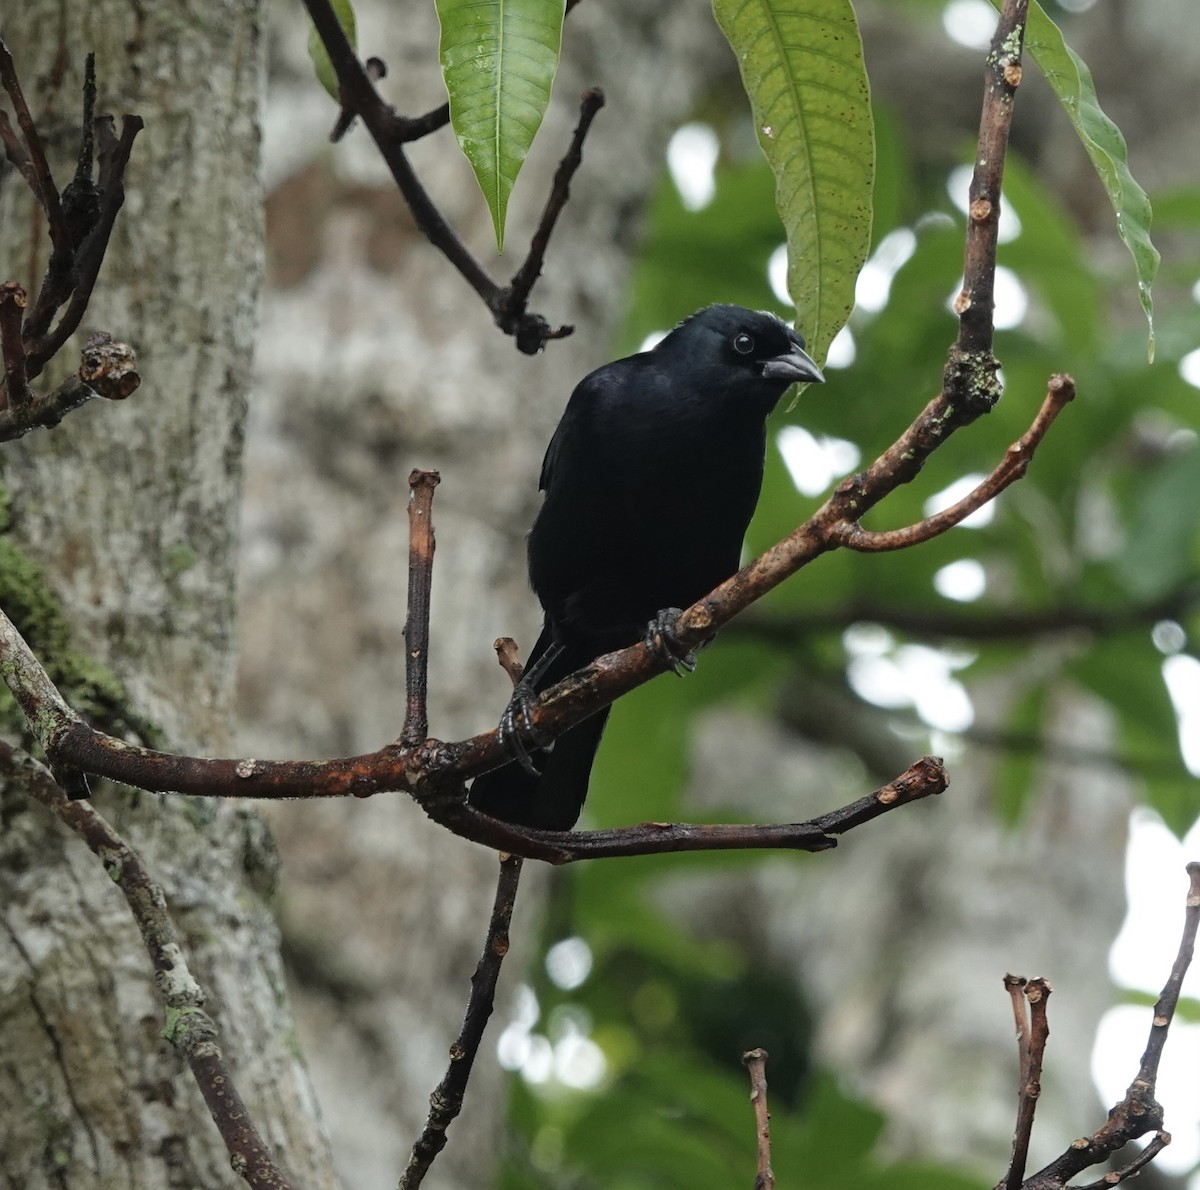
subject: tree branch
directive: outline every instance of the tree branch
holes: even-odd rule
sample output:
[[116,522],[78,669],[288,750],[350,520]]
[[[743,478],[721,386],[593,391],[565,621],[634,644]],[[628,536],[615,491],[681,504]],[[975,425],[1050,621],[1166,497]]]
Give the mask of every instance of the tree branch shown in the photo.
[[754,1108],[756,1124],[757,1167],[753,1190],[774,1190],[775,1178],[771,1164],[771,1150],[769,1130],[770,1115],[767,1103],[767,1084],[765,1074],[765,1065],[769,1055],[763,1048],[758,1048],[742,1054],[742,1060],[749,1072],[751,1091],[750,1099]]
[[992,407],[1000,397],[993,347],[993,297],[1002,183],[1016,90],[1021,80],[1021,64],[1028,0],[1005,0],[986,64],[980,125],[974,168],[970,189],[963,287],[954,304],[960,330],[943,375],[943,390],[954,404],[983,411]]
[[995,1190],[1013,1190],[1018,1183],[1021,1190],[1064,1190],[1071,1178],[1086,1169],[1102,1162],[1131,1141],[1152,1131],[1157,1134],[1144,1153],[1128,1166],[1092,1184],[1096,1188],[1119,1183],[1133,1176],[1170,1141],[1170,1135],[1162,1130],[1163,1110],[1155,1097],[1159,1064],[1178,1003],[1183,980],[1193,958],[1197,928],[1200,923],[1200,861],[1187,864],[1189,883],[1181,941],[1172,969],[1155,1006],[1148,1041],[1136,1076],[1131,1083],[1124,1099],[1109,1111],[1105,1123],[1091,1135],[1075,1140],[1059,1157],[1023,1182],[1014,1183],[1011,1174]]
[[402,117],[381,99],[366,68],[357,56],[329,0],[304,0],[306,9],[325,48],[338,81],[344,118],[360,116],[408,205],[419,230],[433,246],[439,250],[481,298],[500,329],[513,337],[519,350],[528,355],[540,352],[549,340],[565,337],[574,331],[569,325],[552,328],[544,317],[526,310],[529,293],[539,273],[550,233],[567,195],[569,179],[581,160],[582,143],[604,97],[597,91],[584,92],[580,122],[568,151],[558,169],[544,215],[526,261],[508,288],[497,283],[454,231],[420,181],[402,145],[442,126],[450,118],[448,105],[413,121]]
[[[41,138],[27,106],[10,52],[0,39],[0,82],[12,102],[25,143],[21,145],[4,112],[0,111],[0,136],[8,159],[22,172],[47,220],[51,242],[51,259],[34,301],[28,305],[25,291],[13,281],[0,286],[0,345],[3,349],[6,400],[0,400],[0,441],[18,437],[35,427],[56,425],[63,415],[95,395],[73,379],[45,398],[34,397],[27,388],[79,326],[88,305],[124,195],[122,180],[136,135],[143,125],[138,116],[124,116],[119,140],[114,134],[112,117],[94,118],[96,86],[93,54],[88,56],[85,71],[82,123],[76,173],[60,197],[44,153]],[[78,379],[105,382],[91,385],[99,395],[116,399],[128,396],[139,384],[132,362],[125,363],[119,380],[113,375],[114,361],[88,365],[86,352],[97,347],[95,336],[85,349],[85,369]],[[91,179],[96,137],[100,142],[98,184]],[[66,304],[66,310],[52,331],[53,316]]]
[[1035,1112],[1041,1092],[1041,1073],[1045,1048],[1049,1033],[1046,1005],[1052,989],[1046,979],[1027,979],[1006,975],[1005,984],[1011,995],[1017,1026],[1019,1061],[1019,1104],[1010,1165],[1004,1184],[1004,1190],[1019,1190],[1026,1166]]
[[99,186],[101,200],[95,223],[75,249],[70,273],[73,283],[69,303],[53,330],[48,329],[54,313],[67,299],[67,295],[44,286],[27,321],[26,332],[27,340],[33,340],[28,348],[31,379],[36,377],[78,327],[86,310],[105,255],[116,218],[124,202],[123,176],[129,160],[135,138],[145,125],[137,115],[127,115],[122,118],[121,136],[116,138],[112,117],[102,117],[96,121],[95,129],[99,143]]
[[1026,474],[1034,453],[1060,412],[1076,396],[1074,383],[1069,376],[1057,375],[1050,379],[1047,394],[1031,426],[1021,438],[1009,447],[1002,462],[966,496],[950,507],[907,528],[872,532],[863,530],[857,521],[848,521],[836,530],[841,545],[858,552],[883,552],[907,548],[933,539],[962,523],[965,519],[996,498],[1006,489]]
[[[68,249],[70,240],[62,209],[59,193],[52,177],[40,136],[25,99],[10,51],[4,41],[0,37],[0,84],[9,97],[28,150],[23,162],[14,160],[29,183],[47,218],[52,243],[56,251]],[[4,139],[12,161],[10,138],[15,141],[10,128]]]
[[19,409],[33,400],[28,386],[27,363],[22,333],[23,325],[23,312],[26,306],[26,292],[17,282],[5,282],[0,287],[0,350],[2,354],[5,384],[0,394],[0,415],[8,408]]
[[399,1183],[399,1190],[413,1190],[421,1184],[432,1163],[447,1143],[447,1129],[460,1112],[466,1088],[485,1028],[494,1008],[494,997],[501,966],[509,948],[509,930],[522,863],[519,856],[501,856],[499,874],[492,913],[483,950],[471,980],[471,991],[461,1031],[450,1049],[450,1064],[445,1075],[431,1096],[429,1113],[425,1128],[413,1148],[408,1165]]
[[[518,347],[530,354],[540,349],[533,340],[526,339],[522,346],[522,335],[528,336],[530,332],[526,324],[528,299],[533,287],[541,273],[547,248],[556,223],[570,196],[570,181],[582,162],[582,146],[593,120],[605,103],[605,96],[600,88],[590,88],[581,95],[580,118],[568,150],[556,170],[544,210],[532,238],[528,255],[508,286],[502,293],[494,314],[502,330],[517,337]],[[573,327],[563,326],[553,331],[546,327],[538,327],[537,332],[547,338],[560,338],[572,333]]]
[[133,850],[90,802],[69,801],[46,768],[0,739],[0,771],[19,778],[22,787],[57,816],[100,859],[107,874],[124,895],[154,969],[154,985],[166,1009],[164,1036],[188,1063],[228,1151],[233,1169],[255,1190],[289,1190],[290,1185],[276,1165],[252,1121],[218,1045],[219,1034],[214,1020],[202,1009],[207,996],[186,965],[178,935],[168,913],[164,894]]
[[89,338],[83,350],[78,371],[49,393],[40,396],[30,393],[28,399],[18,405],[0,406],[0,442],[17,439],[34,429],[55,427],[70,412],[97,396],[111,400],[125,399],[141,384],[133,350],[126,344],[115,341],[107,333],[98,332]]
[[431,515],[434,492],[440,480],[439,472],[415,469],[409,475],[410,498],[409,505],[410,548],[408,582],[408,611],[404,631],[406,643],[406,714],[400,742],[409,748],[421,745],[428,732],[427,691],[432,568],[435,543]]

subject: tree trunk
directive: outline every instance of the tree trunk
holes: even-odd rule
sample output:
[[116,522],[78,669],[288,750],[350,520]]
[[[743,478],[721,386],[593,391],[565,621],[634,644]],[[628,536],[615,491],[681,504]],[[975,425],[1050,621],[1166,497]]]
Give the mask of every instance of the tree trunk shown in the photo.
[[[94,401],[51,432],[36,432],[0,451],[0,480],[11,502],[0,546],[2,596],[74,703],[176,749],[218,754],[229,749],[234,655],[234,568],[244,415],[262,263],[259,117],[264,45],[262,15],[255,0],[199,0],[131,6],[118,0],[45,0],[6,11],[4,32],[62,188],[75,162],[85,53],[96,51],[100,112],[138,112],[145,120],[126,179],[127,198],[84,326],[105,328],[137,349],[144,384],[124,405]],[[4,818],[0,950],[0,1162],[9,1186],[86,1188],[240,1185],[187,1067],[161,1036],[165,1013],[126,903],[92,854],[10,780],[0,783]],[[94,799],[162,884],[239,1089],[282,1165],[306,1188],[335,1185],[306,1074],[297,1058],[268,897],[277,865],[273,846],[255,811],[241,805],[101,788]],[[4,184],[0,272],[35,290],[49,247],[19,177],[11,171]],[[75,346],[37,383],[51,384],[79,360]],[[0,709],[6,736],[13,739],[11,705]]]

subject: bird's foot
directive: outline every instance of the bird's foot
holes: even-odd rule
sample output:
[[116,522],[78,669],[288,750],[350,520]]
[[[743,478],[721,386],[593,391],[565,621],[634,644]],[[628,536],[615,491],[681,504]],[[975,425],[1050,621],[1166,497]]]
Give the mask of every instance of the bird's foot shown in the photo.
[[690,673],[694,671],[697,663],[694,653],[679,642],[676,630],[676,622],[682,610],[678,608],[664,608],[647,624],[644,639],[645,645],[677,676],[683,677],[683,671]]
[[541,732],[532,722],[532,712],[538,693],[523,679],[514,688],[512,696],[501,717],[498,726],[499,740],[506,754],[531,776],[538,777],[542,774],[532,761],[526,737],[536,750],[549,753],[554,747],[554,739]]

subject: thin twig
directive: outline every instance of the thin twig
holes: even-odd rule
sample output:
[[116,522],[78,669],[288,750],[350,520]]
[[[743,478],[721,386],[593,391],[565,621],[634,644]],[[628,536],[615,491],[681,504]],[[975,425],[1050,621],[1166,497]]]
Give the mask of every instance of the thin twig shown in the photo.
[[122,117],[122,129],[119,139],[115,136],[111,117],[103,117],[95,122],[99,144],[99,186],[102,196],[100,207],[93,226],[80,245],[74,260],[74,288],[70,301],[53,330],[48,329],[54,313],[63,304],[60,295],[51,295],[44,301],[41,293],[27,323],[26,338],[39,337],[28,348],[31,379],[35,378],[78,327],[85,313],[106,252],[115,221],[124,201],[123,176],[137,135],[145,124],[136,114]]
[[765,1074],[765,1065],[769,1055],[764,1049],[759,1048],[743,1053],[742,1062],[748,1068],[751,1086],[750,1098],[754,1108],[756,1124],[757,1167],[753,1190],[774,1190],[775,1178],[771,1164],[771,1150],[769,1130],[770,1115],[767,1102],[767,1084]]
[[400,742],[410,748],[422,744],[428,733],[427,693],[432,571],[435,542],[432,520],[432,500],[441,475],[436,471],[415,469],[410,473],[408,607],[404,632],[406,643],[406,714]]
[[0,83],[10,99],[28,149],[28,157],[36,183],[33,188],[40,205],[46,214],[52,243],[57,251],[62,244],[69,248],[69,237],[58,194],[45,154],[40,135],[25,100],[10,51],[0,37]]
[[1016,90],[1021,80],[1021,61],[1028,0],[1005,0],[986,65],[979,133],[970,188],[963,289],[953,304],[959,319],[959,333],[943,374],[943,390],[955,404],[987,411],[1000,397],[1000,387],[996,376],[997,362],[993,355],[993,297],[1002,183]]
[[153,983],[166,1008],[166,1027],[162,1034],[187,1060],[228,1151],[233,1169],[255,1190],[288,1190],[289,1186],[254,1125],[219,1048],[217,1025],[203,1009],[205,993],[186,965],[178,935],[168,913],[164,893],[149,874],[141,859],[90,802],[69,801],[44,767],[0,740],[0,769],[20,778],[21,786],[56,815],[100,859],[107,874],[124,895],[156,974]]
[[12,126],[7,113],[0,108],[0,142],[4,144],[5,155],[9,161],[23,176],[40,205],[40,188],[38,178],[28,154]]
[[1135,1086],[1146,1086],[1153,1090],[1156,1081],[1159,1064],[1170,1026],[1177,1008],[1184,978],[1193,958],[1197,926],[1200,922],[1200,862],[1192,862],[1187,865],[1190,886],[1186,906],[1183,936],[1169,977],[1155,1005],[1150,1034]]
[[5,385],[2,395],[6,395],[6,401],[0,402],[0,412],[6,407],[15,409],[27,405],[32,398],[28,385],[25,350],[22,338],[23,311],[26,305],[26,295],[24,290],[17,282],[6,282],[0,285],[0,349],[2,353]]
[[471,990],[460,1034],[450,1049],[450,1064],[442,1080],[430,1097],[430,1110],[424,1130],[414,1145],[408,1165],[399,1183],[399,1190],[413,1190],[420,1185],[433,1161],[445,1146],[447,1129],[460,1112],[467,1084],[488,1021],[493,1011],[495,990],[503,960],[509,950],[509,930],[522,864],[520,856],[502,856],[492,913],[484,946],[471,981]]
[[1064,375],[1056,375],[1050,379],[1046,396],[1031,426],[1021,438],[1010,446],[1000,464],[967,495],[948,508],[908,527],[887,531],[864,531],[857,521],[847,522],[838,530],[841,545],[857,552],[883,552],[908,548],[940,536],[995,499],[1006,489],[1025,475],[1037,448],[1061,411],[1076,395],[1073,379]]
[[391,125],[387,109],[350,44],[329,0],[304,0],[306,9],[323,43],[338,81],[344,109],[360,116],[379,149],[411,211],[418,228],[435,247],[439,249],[487,304],[496,286],[486,271],[445,220],[413,170],[400,144],[386,137]]
[[1039,978],[1018,981],[1016,977],[1006,976],[1005,983],[1013,998],[1014,1010],[1019,1016],[1018,1038],[1019,1058],[1019,1102],[1010,1163],[1005,1182],[1006,1190],[1019,1190],[1025,1171],[1036,1108],[1041,1092],[1041,1074],[1045,1048],[1049,1033],[1046,1005],[1051,989],[1047,981]]
[[495,640],[493,646],[499,663],[509,677],[514,689],[520,681],[524,673],[524,665],[520,662],[516,642],[510,637],[500,637]]
[[70,251],[62,254],[68,271],[62,279],[64,287],[69,289],[71,284],[70,270],[74,264],[74,252],[94,227],[101,208],[101,196],[99,188],[93,177],[96,133],[95,106],[97,96],[94,53],[89,53],[86,57],[80,142],[75,175],[63,191],[62,204],[70,238]]
[[1121,1169],[1109,1172],[1095,1182],[1072,1188],[1072,1190],[1106,1190],[1136,1176],[1157,1157],[1159,1153],[1171,1143],[1172,1138],[1170,1133],[1159,1131],[1136,1157]]
[[1027,1068],[1029,1049],[1029,1038],[1030,1034],[1028,1012],[1024,991],[1027,981],[1025,977],[1006,974],[1004,978],[1004,986],[1009,995],[1013,1012],[1018,1048],[1019,1079],[1023,1082]]
[[[544,210],[532,238],[527,257],[502,295],[502,300],[494,312],[501,329],[518,337],[518,347],[525,351],[538,349],[531,342],[522,347],[520,335],[531,333],[525,321],[529,296],[541,272],[549,242],[558,218],[570,197],[570,182],[582,162],[583,144],[594,118],[605,105],[605,96],[600,88],[590,88],[581,95],[580,118],[568,150],[556,170]],[[573,332],[573,327],[563,326],[554,331],[545,328],[545,338],[561,338]]]
[[[355,124],[356,116],[354,112],[343,107],[328,137],[331,143],[339,143]],[[373,83],[386,78],[387,74],[386,62],[377,57],[369,57],[364,64],[364,68],[368,76]],[[447,117],[448,121],[448,105],[446,105]]]

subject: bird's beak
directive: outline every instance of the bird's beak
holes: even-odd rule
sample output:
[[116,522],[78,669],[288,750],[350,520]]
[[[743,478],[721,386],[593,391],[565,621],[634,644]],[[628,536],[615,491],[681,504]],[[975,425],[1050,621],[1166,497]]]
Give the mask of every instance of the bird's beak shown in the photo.
[[787,353],[769,359],[764,363],[762,372],[763,378],[785,379],[789,382],[823,382],[824,376],[814,361],[798,345],[793,344]]

